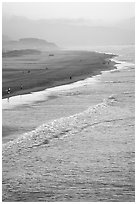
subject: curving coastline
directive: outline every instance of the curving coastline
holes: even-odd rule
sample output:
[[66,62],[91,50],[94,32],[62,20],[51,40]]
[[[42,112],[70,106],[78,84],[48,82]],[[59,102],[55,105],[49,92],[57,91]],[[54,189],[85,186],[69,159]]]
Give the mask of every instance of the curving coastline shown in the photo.
[[[102,70],[106,70],[113,69],[115,63],[108,60],[116,55],[111,54],[83,51],[55,51],[54,56],[50,57],[48,52],[44,52],[34,56],[33,55],[23,56],[12,58],[3,58],[3,68],[2,72],[3,76],[2,87],[2,97],[5,98],[13,96],[18,95],[26,94],[31,92],[44,90],[44,89],[66,84],[72,83],[80,80],[85,79],[89,76],[93,76],[99,74]],[[11,92],[7,94],[6,90],[10,87]]]
[[[3,201],[17,201],[38,202],[43,201],[47,202],[56,201],[88,201],[92,202],[103,201],[108,202],[127,201],[134,202],[135,196],[135,187],[134,178],[135,172],[134,159],[135,155],[134,142],[134,128],[135,124],[134,109],[134,70],[132,66],[128,66],[125,68],[123,63],[123,69],[118,69],[108,72],[103,72],[102,75],[96,76],[97,81],[94,85],[91,83],[75,90],[71,90],[65,94],[60,96],[54,100],[44,103],[44,109],[44,119],[50,110],[54,111],[53,106],[58,107],[58,112],[61,101],[68,106],[69,99],[71,104],[76,100],[74,104],[73,109],[81,103],[85,106],[85,110],[67,117],[63,115],[63,111],[60,113],[65,117],[58,119],[53,119],[52,121],[46,122],[32,131],[22,134],[16,139],[3,145]],[[100,99],[106,99],[101,103]],[[39,110],[41,104],[39,104],[38,109]],[[52,104],[51,107],[47,104]]]

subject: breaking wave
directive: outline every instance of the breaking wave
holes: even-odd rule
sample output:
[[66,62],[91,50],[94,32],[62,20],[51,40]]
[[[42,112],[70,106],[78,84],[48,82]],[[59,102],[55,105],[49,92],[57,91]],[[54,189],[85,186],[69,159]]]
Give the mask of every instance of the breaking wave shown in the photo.
[[51,121],[40,126],[34,130],[30,132],[28,132],[22,135],[16,139],[5,144],[3,144],[3,153],[6,153],[7,150],[12,152],[15,151],[25,150],[29,148],[34,148],[38,146],[42,146],[44,145],[48,146],[53,139],[62,139],[67,136],[75,134],[88,127],[93,127],[101,123],[110,122],[114,120],[122,120],[121,116],[128,115],[114,104],[118,102],[116,95],[111,95],[105,100],[103,102],[92,107],[90,107],[86,110],[80,113],[67,117],[62,117],[62,118]]

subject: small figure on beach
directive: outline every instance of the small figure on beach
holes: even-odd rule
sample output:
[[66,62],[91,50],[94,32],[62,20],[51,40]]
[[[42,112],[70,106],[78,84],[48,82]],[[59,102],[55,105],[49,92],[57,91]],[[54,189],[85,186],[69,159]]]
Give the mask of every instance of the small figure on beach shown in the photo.
[[23,85],[21,83],[20,89],[22,90],[23,89]]
[[7,94],[10,94],[11,93],[11,89],[9,88],[6,90]]
[[70,78],[71,79],[72,79],[71,75]]
[[28,73],[30,73],[30,70],[28,70]]

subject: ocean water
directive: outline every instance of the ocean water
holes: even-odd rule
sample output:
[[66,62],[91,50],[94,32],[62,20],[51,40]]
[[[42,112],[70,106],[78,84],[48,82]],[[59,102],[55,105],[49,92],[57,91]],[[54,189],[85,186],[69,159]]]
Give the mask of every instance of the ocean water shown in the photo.
[[[83,201],[122,202],[135,202],[135,132],[134,128],[135,124],[135,73],[134,46],[113,46],[109,47],[96,47],[95,51],[119,54],[113,60],[117,62],[116,69],[109,71],[105,71],[100,75],[71,84],[53,88],[27,96],[21,96],[20,99],[14,97],[9,101],[3,100],[3,124],[8,127],[21,125],[28,130],[34,127],[33,131],[21,134],[20,129],[12,132],[12,134],[4,137],[8,138],[3,145],[3,201]],[[36,125],[38,126],[35,130]]]

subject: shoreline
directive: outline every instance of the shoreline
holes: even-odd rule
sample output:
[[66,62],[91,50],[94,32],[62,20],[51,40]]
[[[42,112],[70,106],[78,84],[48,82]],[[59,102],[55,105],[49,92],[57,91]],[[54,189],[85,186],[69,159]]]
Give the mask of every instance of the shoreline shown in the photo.
[[[24,80],[26,84],[24,82],[23,89],[21,90],[19,89],[18,84],[14,80],[14,75],[13,77],[13,81],[11,80],[12,78],[9,80],[9,86],[13,92],[9,94],[6,94],[5,91],[8,87],[6,83],[3,82],[2,91],[2,99],[8,98],[19,95],[29,94],[32,92],[36,92],[44,90],[48,88],[52,88],[58,86],[69,84],[76,82],[80,80],[83,80],[89,77],[92,77],[96,75],[101,74],[101,71],[105,71],[115,69],[115,64],[118,64],[115,62],[110,60],[117,55],[112,54],[100,53],[95,52],[79,51],[66,51],[61,53],[61,55],[65,53],[66,54],[67,52],[68,56],[58,56],[55,62],[49,61],[49,65],[56,66],[57,64],[57,69],[55,66],[54,70],[50,70],[45,73],[45,69],[30,69],[32,73],[28,78],[28,75],[24,76]],[[10,72],[13,70],[11,69],[3,69],[3,72]],[[16,69],[15,69],[16,72],[22,70]],[[64,59],[66,60],[65,65],[64,64]],[[59,57],[63,57],[61,59],[61,61]],[[36,78],[36,84],[34,81]],[[86,53],[88,56],[85,55]],[[83,57],[84,54],[85,56]],[[92,58],[91,60],[89,59]]]
[[52,88],[59,86],[71,84],[77,82],[81,80],[84,80],[88,78],[88,77],[92,77],[98,75],[100,75],[102,71],[106,71],[112,70],[116,69],[115,66],[117,63],[115,63],[111,66],[110,66],[111,68],[110,69],[106,69],[104,70],[104,69],[100,71],[96,71],[98,72],[91,74],[93,75],[89,74],[84,76],[84,74],[81,78],[80,76],[76,77],[70,81],[66,79],[67,80],[62,81],[58,81],[53,84],[54,85],[48,86],[43,86],[39,87],[29,88],[25,90],[16,92],[2,97],[2,99],[4,99],[12,97],[21,95],[30,94],[33,92],[37,92],[42,91],[47,89]]
[[[62,202],[66,201],[81,202],[85,201],[94,202],[114,202],[135,201],[135,119],[135,68],[125,63],[121,63],[113,58],[108,66],[102,67],[103,61],[99,64],[98,69],[90,74],[88,73],[78,77],[88,77],[94,74],[96,80],[88,79],[79,88],[79,81],[75,89],[67,89],[68,92],[61,92],[57,87],[57,98],[32,105],[21,106],[9,111],[3,111],[3,123],[9,132],[14,134],[13,135],[5,137],[5,142],[7,138],[7,142],[2,144],[2,198],[3,202]],[[95,76],[99,72],[100,76]],[[37,99],[40,99],[38,95]],[[19,96],[18,98],[24,98]],[[18,131],[24,131],[23,133]]]

